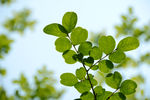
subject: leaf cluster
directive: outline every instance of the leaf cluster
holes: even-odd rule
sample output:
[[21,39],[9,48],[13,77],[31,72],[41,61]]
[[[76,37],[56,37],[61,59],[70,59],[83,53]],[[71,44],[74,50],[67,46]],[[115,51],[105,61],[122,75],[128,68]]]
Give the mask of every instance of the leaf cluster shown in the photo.
[[[89,41],[87,41],[88,36],[88,32],[87,30],[83,28],[78,26],[76,28],[77,20],[77,14],[74,12],[66,12],[63,17],[62,20],[62,24],[54,23],[45,26],[43,30],[46,34],[51,35],[58,37],[55,42],[55,46],[57,51],[62,53],[64,60],[67,64],[74,64],[78,62],[82,64],[82,67],[76,69],[75,73],[76,74],[67,72],[68,73],[63,73],[60,77],[61,81],[60,79],[61,84],[65,85],[66,86],[73,87],[81,94],[80,98],[75,100],[125,100],[127,95],[134,93],[136,91],[137,85],[135,82],[129,79],[123,81],[122,78],[121,74],[117,71],[113,72],[115,73],[110,73],[111,71],[114,67],[114,63],[121,63],[126,57],[125,52],[136,49],[139,45],[139,40],[134,37],[127,37],[123,39],[116,45],[116,43],[115,39],[111,36],[110,35],[106,36],[107,35],[101,36],[98,40],[98,46],[93,46],[93,44]],[[114,92],[107,91],[100,85],[99,85],[97,81],[91,73],[88,72],[91,70],[99,70],[103,73],[107,73],[105,80],[106,84],[112,88],[116,89],[117,90]],[[120,92],[116,92],[119,90],[120,90]],[[102,55],[105,54],[104,56]]]

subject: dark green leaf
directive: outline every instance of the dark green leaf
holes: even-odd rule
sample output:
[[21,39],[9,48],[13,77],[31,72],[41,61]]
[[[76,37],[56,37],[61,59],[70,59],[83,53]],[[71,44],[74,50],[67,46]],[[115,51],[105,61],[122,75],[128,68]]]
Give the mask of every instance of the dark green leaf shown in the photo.
[[91,57],[87,57],[89,58],[86,58],[83,60],[86,66],[90,66],[94,63],[94,59]]
[[96,70],[100,67],[98,65],[94,65],[94,67],[93,65],[91,69],[94,70]]
[[60,52],[63,52],[70,49],[72,45],[71,44],[69,40],[70,39],[68,39],[64,37],[62,37],[58,38],[55,42],[56,50]]
[[128,95],[134,93],[136,91],[137,85],[134,81],[130,80],[126,80],[122,82],[124,83],[121,84],[120,92],[121,92],[126,95]]
[[66,12],[63,17],[62,22],[62,24],[69,34],[71,32],[72,30],[73,29],[74,29],[76,25],[77,21],[77,14],[73,12]]
[[109,55],[109,59],[113,62],[115,63],[119,63],[123,61],[126,57],[125,53],[119,50],[116,51]]
[[99,62],[99,68],[101,72],[107,73],[112,69],[113,69],[114,66],[112,62],[108,60],[103,60]]
[[64,73],[60,76],[61,82],[60,80],[61,84],[62,84],[66,86],[74,86],[78,81],[75,75],[71,73]]
[[105,80],[107,85],[115,89],[119,88],[120,84],[122,80],[122,77],[120,73],[116,71],[115,70],[114,74],[110,73],[106,76]]
[[51,24],[50,24],[45,27],[44,27],[43,31],[47,34],[59,37],[63,37],[67,36],[67,33],[65,29],[62,25],[55,23]]
[[137,38],[133,37],[127,37],[123,39],[119,42],[119,43],[117,47],[117,49],[121,50],[122,51],[128,51],[136,49],[139,45],[139,42]]
[[98,47],[94,46],[90,51],[90,56],[94,58],[94,60],[100,59],[102,56],[102,52]]
[[87,30],[80,27],[78,27],[74,29],[73,30],[71,34],[71,39],[73,44],[75,45],[82,44],[80,43],[85,42],[88,37],[88,31]]
[[76,54],[75,51],[71,50],[68,50],[64,52],[63,55],[62,55],[65,60],[65,62],[69,64],[73,64],[76,63],[76,60],[72,57]]
[[85,42],[81,43],[78,49],[78,51],[84,55],[88,55],[90,50],[92,49],[92,43],[87,41],[88,42]]
[[111,53],[114,49],[116,44],[114,38],[111,36],[103,36],[99,38],[99,46],[102,51],[106,54],[107,54]]

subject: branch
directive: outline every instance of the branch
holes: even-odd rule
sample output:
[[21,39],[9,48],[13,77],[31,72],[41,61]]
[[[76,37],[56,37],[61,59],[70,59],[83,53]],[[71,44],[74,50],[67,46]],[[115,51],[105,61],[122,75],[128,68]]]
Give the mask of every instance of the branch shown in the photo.
[[[93,85],[89,76],[88,70],[87,70],[83,61],[83,57],[82,59],[82,64],[84,68],[86,71],[87,77],[91,86],[92,91],[94,96],[94,100],[96,100],[96,94],[94,90]],[[71,45],[72,43],[74,50],[75,48],[76,53],[78,53],[78,51],[75,46],[74,44],[73,46],[73,44],[69,36],[70,35],[67,35],[70,41],[71,41]]]

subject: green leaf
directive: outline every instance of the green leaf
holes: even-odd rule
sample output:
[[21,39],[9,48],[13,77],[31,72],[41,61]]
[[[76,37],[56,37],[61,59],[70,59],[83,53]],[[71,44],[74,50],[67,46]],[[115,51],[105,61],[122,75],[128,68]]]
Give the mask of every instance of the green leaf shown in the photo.
[[64,73],[60,76],[61,82],[60,80],[61,84],[62,84],[66,86],[74,86],[78,81],[75,75],[71,73]]
[[102,51],[106,54],[107,54],[111,53],[114,49],[116,44],[114,38],[111,36],[103,36],[99,38],[99,46]]
[[107,85],[115,89],[119,88],[120,84],[122,80],[122,77],[120,73],[116,71],[115,70],[114,74],[110,73],[106,76],[105,80]]
[[116,51],[109,55],[109,60],[110,60],[115,63],[119,63],[123,61],[126,57],[125,53],[119,50]]
[[86,70],[82,67],[80,67],[80,68],[76,70],[76,77],[80,80],[84,79],[86,74]]
[[60,52],[63,52],[70,49],[72,45],[71,44],[69,40],[70,39],[68,39],[64,37],[62,37],[58,38],[55,42],[56,50]]
[[86,92],[84,93],[79,97],[83,100],[94,100],[94,95],[90,92]]
[[94,88],[94,92],[95,90],[96,95],[102,95],[105,91],[106,90],[101,87],[103,86],[97,86]]
[[113,92],[106,91],[101,95],[97,95],[97,100],[108,100],[108,98],[112,93]]
[[122,51],[128,51],[136,49],[139,45],[139,42],[137,38],[133,37],[127,37],[123,39],[119,42],[119,43],[117,47],[117,49],[121,50]]
[[100,59],[102,56],[102,52],[98,47],[94,46],[90,51],[90,56],[94,58],[94,60]]
[[67,36],[67,33],[65,29],[62,25],[55,23],[51,24],[50,24],[44,27],[43,31],[47,34],[59,37],[63,37]]
[[93,86],[96,86],[98,83],[96,79],[91,79],[91,84],[92,82]]
[[74,29],[76,25],[77,21],[77,14],[74,12],[66,12],[63,17],[62,22],[62,24],[69,34],[71,32],[72,30],[73,29]]
[[84,58],[83,60],[86,66],[90,66],[94,63],[94,59],[91,57],[87,57],[89,58]]
[[93,65],[91,69],[94,70],[96,70],[100,67],[98,65],[94,65],[94,67]]
[[137,85],[134,81],[130,80],[126,80],[122,82],[124,83],[121,84],[120,92],[121,92],[126,95],[132,94],[132,93],[136,92]]
[[85,42],[88,37],[88,31],[87,30],[80,27],[78,27],[74,29],[73,30],[71,34],[71,40],[73,44],[73,45],[77,45],[83,43],[81,42]]
[[113,64],[110,60],[103,60],[99,62],[99,68],[101,72],[108,73],[112,68],[113,70],[114,65]]
[[116,93],[112,96],[111,96],[109,100],[126,100],[126,97],[123,93],[119,92],[117,93]]
[[91,87],[89,81],[90,80],[84,80],[80,82],[79,82],[73,86],[79,91],[77,92],[83,93],[89,91],[90,91]]
[[78,49],[78,51],[84,55],[88,55],[90,50],[92,49],[92,43],[87,41],[82,43],[81,43]]
[[69,64],[73,64],[76,63],[76,60],[72,57],[76,54],[75,51],[71,50],[68,50],[64,52],[63,55],[62,55],[65,60],[65,62]]

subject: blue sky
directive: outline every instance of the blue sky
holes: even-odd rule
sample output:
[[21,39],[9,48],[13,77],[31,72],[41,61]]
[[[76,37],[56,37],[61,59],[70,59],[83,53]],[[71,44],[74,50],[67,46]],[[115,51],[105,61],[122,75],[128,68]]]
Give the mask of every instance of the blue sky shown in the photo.
[[[139,19],[138,25],[147,24],[150,20],[150,13],[149,15],[150,7],[150,0],[15,0],[18,1],[10,6],[12,7],[0,7],[0,17],[1,15],[0,23],[7,17],[12,17],[11,12],[17,10],[24,8],[30,8],[32,11],[32,17],[37,20],[37,24],[34,31],[27,30],[25,35],[21,37],[22,36],[14,35],[13,38],[15,39],[15,43],[12,45],[12,49],[1,64],[1,65],[5,66],[8,71],[7,77],[3,80],[3,84],[5,84],[7,89],[13,90],[16,87],[12,87],[10,80],[17,78],[21,72],[25,73],[27,77],[31,80],[32,75],[34,75],[37,69],[38,69],[45,65],[50,69],[54,71],[54,75],[59,82],[59,76],[64,72],[74,72],[76,68],[82,67],[80,64],[70,65],[66,64],[61,56],[61,53],[57,52],[55,48],[54,44],[56,37],[46,35],[42,31],[43,27],[48,24],[56,22],[61,24],[62,17],[65,12],[70,11],[75,11],[78,15],[78,21],[77,25],[87,29],[89,32],[98,32],[106,28],[108,34],[114,34],[114,25],[118,24],[121,20],[120,19],[120,15],[127,12],[127,7],[133,7],[135,12]],[[58,83],[58,88],[66,88],[67,90],[66,94],[63,96],[62,100],[68,100],[73,99],[79,96],[78,92],[72,88],[67,88],[63,86]]]

